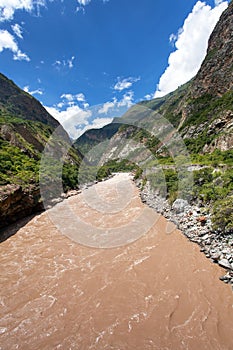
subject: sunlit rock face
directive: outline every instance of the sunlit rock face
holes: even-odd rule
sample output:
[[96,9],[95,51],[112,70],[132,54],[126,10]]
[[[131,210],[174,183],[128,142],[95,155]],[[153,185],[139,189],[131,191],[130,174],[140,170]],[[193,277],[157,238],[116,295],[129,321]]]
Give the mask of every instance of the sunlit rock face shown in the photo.
[[192,85],[192,94],[194,98],[204,94],[217,95],[221,96],[226,92],[233,89],[233,58],[232,54],[233,50],[233,2],[231,1],[228,7],[224,12],[221,17],[209,39],[208,50],[206,57]]

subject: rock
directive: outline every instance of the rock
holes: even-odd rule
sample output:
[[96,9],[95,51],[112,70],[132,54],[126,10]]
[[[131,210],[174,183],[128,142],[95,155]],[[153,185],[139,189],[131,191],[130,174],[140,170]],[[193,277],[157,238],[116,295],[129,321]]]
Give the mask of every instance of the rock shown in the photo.
[[206,223],[207,221],[207,218],[204,216],[201,216],[197,218],[197,221],[199,221],[203,227]]
[[38,185],[31,185],[27,187],[29,188],[24,189],[20,186],[11,184],[5,186],[1,186],[0,191],[0,228],[8,225],[24,217],[33,213],[34,212],[43,210],[42,203],[40,197],[40,191]]
[[202,240],[204,241],[208,239],[209,239],[209,234],[208,233],[201,237]]
[[218,261],[218,264],[223,267],[229,269],[233,269],[230,263],[229,263],[227,259],[222,259]]
[[220,258],[220,253],[213,253],[211,256],[212,259],[216,261]]
[[188,204],[187,200],[180,199],[176,199],[173,204],[172,207],[173,210],[177,213],[182,213],[186,210],[190,208],[189,203]]
[[222,276],[218,278],[220,279],[218,280],[225,281],[225,276]]
[[53,198],[51,201],[52,204],[56,204],[62,202],[62,198]]

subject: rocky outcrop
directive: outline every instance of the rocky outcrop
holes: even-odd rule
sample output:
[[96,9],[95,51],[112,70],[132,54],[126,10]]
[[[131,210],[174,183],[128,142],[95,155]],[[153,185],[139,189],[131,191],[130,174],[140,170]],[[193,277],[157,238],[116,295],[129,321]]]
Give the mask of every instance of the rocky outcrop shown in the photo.
[[25,190],[19,185],[10,184],[8,185],[0,187],[0,228],[8,225],[20,219],[25,216],[37,211],[43,210],[43,206],[40,199],[40,194],[39,187],[35,185],[31,185]]

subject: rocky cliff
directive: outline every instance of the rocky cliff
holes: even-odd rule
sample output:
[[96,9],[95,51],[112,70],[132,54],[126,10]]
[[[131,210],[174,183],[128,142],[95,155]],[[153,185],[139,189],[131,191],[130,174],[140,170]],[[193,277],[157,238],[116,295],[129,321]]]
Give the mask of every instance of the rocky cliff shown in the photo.
[[194,98],[207,94],[214,96],[221,96],[228,91],[233,89],[233,60],[232,56],[233,48],[233,2],[231,1],[226,11],[222,15],[219,21],[211,35],[209,41],[207,54],[197,75],[192,84],[191,93]]
[[[82,157],[80,153],[70,146],[70,140],[68,135],[60,125],[44,108],[38,101],[29,94],[23,91],[4,75],[0,74],[0,165],[1,169],[0,174],[0,228],[34,211],[42,208],[39,186],[39,169],[41,156],[45,146],[55,130],[59,130],[58,134],[60,147],[68,148],[69,150],[65,158],[64,163],[63,185],[65,190],[77,187],[77,178],[78,166]],[[51,152],[58,152],[55,142],[51,147]],[[53,170],[51,166],[48,170],[52,173]]]

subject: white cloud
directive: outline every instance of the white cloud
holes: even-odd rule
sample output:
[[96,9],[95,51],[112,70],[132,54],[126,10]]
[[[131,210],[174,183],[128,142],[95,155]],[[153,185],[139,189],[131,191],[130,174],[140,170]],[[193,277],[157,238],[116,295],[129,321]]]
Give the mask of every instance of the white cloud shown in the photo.
[[62,98],[66,99],[67,101],[72,102],[74,101],[74,98],[72,94],[62,94],[61,97]]
[[22,32],[22,27],[18,24],[17,23],[11,26],[11,27],[14,32],[18,38],[19,37],[21,39],[23,39],[22,33],[23,31]]
[[128,108],[132,106],[133,105],[133,101],[134,95],[133,91],[130,91],[126,93],[123,96],[122,100],[120,100],[117,104],[118,107],[126,107]]
[[32,95],[38,94],[39,95],[43,95],[43,91],[41,89],[37,89],[32,91],[30,91],[29,86],[25,86],[23,89],[24,91]]
[[[115,98],[111,101],[106,103],[101,106],[93,106],[89,108],[89,104],[85,101],[85,97],[83,93],[75,94],[71,94],[69,93],[60,95],[62,100],[56,105],[52,107],[46,106],[45,107],[50,114],[61,123],[72,139],[75,139],[88,129],[95,128],[100,128],[109,123],[113,120],[113,117],[118,117],[124,114],[129,107],[133,104],[133,91],[129,91],[123,95],[123,96],[119,101]],[[77,104],[81,102],[82,106],[81,107]],[[95,118],[93,120],[93,116],[99,115]],[[104,114],[104,116],[100,116],[99,114]],[[30,89],[26,86],[27,90]]]
[[82,93],[80,93],[76,95],[77,101],[84,102],[85,100],[85,95]]
[[[161,77],[156,91],[153,97],[161,97],[175,90],[179,86],[185,83],[196,75],[206,54],[209,37],[222,13],[227,7],[228,3],[226,1],[216,0],[216,7],[212,8],[204,2],[197,1],[192,11],[187,17],[181,30],[179,30],[175,44],[176,50],[170,54],[167,68]],[[170,35],[170,41],[175,39],[175,35]]]
[[82,102],[82,103],[85,108],[86,105],[86,107],[90,106],[86,103],[86,99],[84,94],[82,93],[75,94],[65,93],[67,94],[63,94],[59,97],[64,100],[62,101],[63,105],[67,105],[71,106],[74,105],[78,102]]
[[92,0],[77,0],[77,1],[79,5],[84,6],[88,5],[91,1]]
[[[114,97],[112,101],[105,102],[98,111],[98,114],[108,114],[109,112],[116,117],[118,113],[119,115],[119,108],[121,112],[122,110],[123,106],[126,109],[132,106],[133,104],[134,95],[133,91],[129,91],[123,95],[122,99],[118,100],[115,98]],[[124,114],[123,113],[123,112],[120,113]]]
[[16,60],[20,61],[24,60],[29,62],[30,60],[30,59],[26,53],[23,53],[19,50],[14,54],[13,59]]
[[90,126],[90,128],[100,128],[112,122],[113,118],[102,118],[96,117],[98,118],[95,118],[92,122]]
[[59,121],[68,133],[72,139],[76,139],[80,134],[80,130],[83,130],[85,126],[89,124],[88,120],[92,115],[92,111],[88,110],[84,110],[79,107],[80,106],[74,105],[76,106],[70,106],[65,110],[61,111],[56,107],[51,107],[45,106],[46,110],[56,119]]
[[73,61],[74,63],[75,56],[73,56],[69,59],[65,60],[56,60],[53,64],[53,65],[57,70],[61,70],[62,68],[66,68],[66,67],[70,69],[72,69],[74,66]]
[[15,39],[12,34],[11,34],[6,30],[0,30],[0,51],[1,53],[4,49],[8,49],[14,53],[13,59],[21,61],[22,60],[30,61],[30,59],[27,55],[27,54],[21,52],[21,51],[18,47],[18,45],[15,40]]
[[115,84],[114,89],[114,90],[121,91],[129,88],[136,82],[140,80],[140,78],[135,78],[131,77],[123,79],[121,80],[118,76],[118,82]]
[[106,125],[111,123],[113,119],[114,118],[109,117],[103,118],[98,117],[93,120],[92,121],[92,122],[82,129],[79,129],[79,133],[78,137],[86,131],[90,129],[98,129],[104,127]]
[[31,12],[34,8],[37,12],[37,14],[39,14],[40,8],[40,7],[44,7],[46,4],[46,0],[36,0],[38,1],[30,0],[1,0],[0,5],[0,22],[11,20],[13,19],[15,11],[20,10],[24,10],[28,12]]
[[73,62],[75,58],[75,56],[72,56],[70,60],[69,58],[67,61],[68,66],[70,69],[73,68]]
[[215,0],[215,6],[217,6],[224,2],[226,0]]
[[148,94],[144,96],[144,99],[147,100],[151,100],[153,98],[154,94]]
[[177,35],[176,35],[173,33],[172,33],[169,38],[169,42],[173,44],[177,39]]
[[116,107],[117,105],[117,101],[114,97],[113,101],[111,101],[104,103],[102,107],[99,109],[98,113],[101,114],[107,114],[109,111],[110,110]]
[[0,30],[0,51],[1,53],[4,49],[8,49],[12,51],[13,52],[17,52],[18,48],[17,43],[15,41],[14,37],[6,30]]
[[96,128],[100,128],[111,122],[114,118],[104,117],[105,118],[98,117],[94,119],[90,120],[93,114],[92,110],[86,110],[82,109],[76,105],[74,106],[70,106],[65,110],[61,111],[56,107],[51,107],[45,106],[46,110],[56,119],[60,122],[67,132],[72,139],[76,139],[88,129]]

